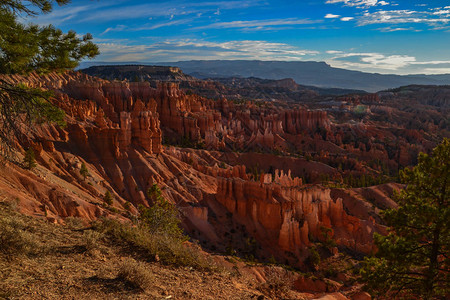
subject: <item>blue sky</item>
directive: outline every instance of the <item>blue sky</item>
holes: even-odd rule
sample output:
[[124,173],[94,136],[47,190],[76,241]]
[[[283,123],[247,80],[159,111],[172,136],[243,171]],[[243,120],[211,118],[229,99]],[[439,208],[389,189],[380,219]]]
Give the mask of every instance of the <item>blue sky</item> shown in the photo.
[[289,0],[263,0],[221,1],[207,0],[185,1],[181,0],[159,1],[139,1],[77,0],[66,6],[58,7],[51,13],[29,20],[39,24],[53,24],[66,31],[72,29],[81,34],[91,32],[102,53],[96,60],[101,61],[112,61],[165,62],[196,59],[239,59],[325,61],[335,67],[372,72],[402,74],[422,73],[431,74],[450,73],[450,0]]

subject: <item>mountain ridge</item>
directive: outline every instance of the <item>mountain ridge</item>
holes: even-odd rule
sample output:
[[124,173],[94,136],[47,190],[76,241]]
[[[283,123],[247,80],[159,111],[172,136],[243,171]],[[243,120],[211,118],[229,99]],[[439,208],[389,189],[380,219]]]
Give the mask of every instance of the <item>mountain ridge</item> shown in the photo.
[[[249,60],[190,60],[192,61],[163,62],[151,63],[153,65],[178,67],[186,74],[202,79],[216,77],[258,77],[264,79],[276,79],[293,78],[298,84],[305,85],[310,85],[318,87],[363,90],[369,92],[375,92],[413,84],[428,85],[443,85],[450,84],[450,74],[425,75],[421,74],[400,75],[390,74],[369,73],[360,71],[350,70],[332,67],[325,62],[305,61],[271,61]],[[83,63],[80,68],[84,68],[88,66],[110,64],[149,64],[149,63],[129,62],[119,63],[94,62],[90,63]]]
[[[234,95],[239,97],[242,92],[252,99],[252,93],[246,93],[250,90],[254,90],[258,86],[264,90],[264,96],[260,99],[271,100],[275,93],[279,99],[279,93],[289,93],[309,95],[313,97],[317,95],[333,95],[362,94],[367,93],[362,90],[331,88],[323,88],[312,86],[301,85],[297,83],[291,78],[285,78],[277,80],[271,79],[262,79],[255,77],[225,77],[200,79],[186,74],[178,67],[131,64],[125,65],[112,65],[92,66],[88,68],[79,70],[87,75],[99,77],[108,80],[124,80],[136,82],[148,81],[154,84],[158,81],[165,81],[178,82],[182,88],[191,89],[200,95],[210,98],[220,98],[227,94],[227,98],[235,99]],[[281,97],[286,100],[293,97]]]

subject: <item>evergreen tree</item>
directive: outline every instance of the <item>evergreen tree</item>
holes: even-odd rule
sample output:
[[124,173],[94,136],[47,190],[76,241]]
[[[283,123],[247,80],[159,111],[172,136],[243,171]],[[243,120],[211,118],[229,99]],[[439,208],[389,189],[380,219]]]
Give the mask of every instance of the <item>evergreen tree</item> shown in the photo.
[[105,193],[104,197],[103,199],[106,204],[111,205],[113,204],[113,199],[111,194],[109,190],[108,189]]
[[444,141],[434,149],[432,155],[420,153],[417,166],[411,169],[405,169],[400,175],[403,182],[407,184],[406,188],[399,193],[397,199],[398,207],[384,211],[384,218],[389,226],[389,232],[387,236],[375,235],[375,242],[378,249],[375,257],[366,258],[364,267],[361,271],[362,279],[367,282],[367,287],[374,293],[378,294],[387,299],[393,299],[397,297],[412,299],[443,299],[450,295],[450,259],[450,210],[449,206],[450,194],[450,139],[444,139]]
[[153,184],[152,188],[149,188],[147,193],[149,198],[152,200],[153,204],[148,208],[146,208],[141,205],[139,206],[140,214],[140,220],[147,228],[151,233],[162,234],[168,237],[183,240],[186,238],[184,235],[182,230],[179,226],[180,222],[179,213],[176,206],[167,201],[162,195],[161,191],[157,184]]
[[[89,33],[80,38],[73,30],[65,33],[51,25],[47,26],[39,26],[23,22],[24,18],[42,13],[47,13],[51,11],[55,2],[59,5],[67,4],[69,0],[30,0],[26,1],[16,0],[5,0],[0,2],[0,74],[25,74],[32,71],[43,73],[53,71],[62,71],[76,67],[81,59],[95,57],[99,52],[97,46],[91,42],[92,37]],[[59,109],[53,106],[50,101],[51,93],[37,89],[29,88],[24,85],[15,85],[8,81],[7,76],[0,80],[0,154],[10,158],[14,144],[14,139],[20,137],[20,127],[24,124],[31,128],[31,122],[55,122],[60,125],[64,125],[64,113]]]
[[82,175],[84,180],[86,180],[86,179],[89,174],[89,172],[85,164],[86,163],[82,163],[80,170],[80,174]]
[[35,154],[32,148],[31,147],[26,150],[24,158],[23,163],[26,169],[30,170],[36,167],[37,166],[35,158]]

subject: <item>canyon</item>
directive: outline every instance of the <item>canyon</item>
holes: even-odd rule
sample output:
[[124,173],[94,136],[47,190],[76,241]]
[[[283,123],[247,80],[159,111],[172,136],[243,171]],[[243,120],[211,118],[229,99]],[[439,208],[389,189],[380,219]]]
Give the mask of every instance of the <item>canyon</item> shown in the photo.
[[[189,236],[208,251],[252,257],[262,261],[273,260],[305,271],[314,269],[311,259],[315,250],[325,258],[345,251],[356,256],[373,253],[373,233],[384,233],[386,229],[379,215],[380,210],[396,206],[391,194],[402,187],[392,179],[400,168],[414,164],[418,153],[430,151],[441,136],[449,136],[448,104],[441,92],[425,101],[406,96],[405,90],[417,94],[411,87],[387,93],[355,94],[343,96],[315,95],[311,101],[262,100],[237,101],[224,98],[212,99],[191,92],[193,82],[107,80],[72,71],[42,75],[33,73],[27,76],[11,75],[2,79],[14,84],[21,83],[53,92],[52,103],[65,112],[67,125],[41,124],[23,132],[23,137],[18,139],[19,152],[32,147],[39,165],[34,172],[30,172],[13,163],[7,163],[1,170],[0,187],[1,197],[15,200],[23,213],[43,218],[50,222],[63,224],[68,217],[77,217],[89,222],[104,217],[126,221],[137,214],[139,205],[152,206],[147,190],[157,183],[165,199],[176,205],[182,216],[182,226]],[[114,196],[110,207],[104,205],[103,198],[107,190]],[[89,175],[85,180],[80,173],[81,164],[87,165]],[[418,101],[426,113],[412,107]],[[421,93],[429,95],[427,87],[421,87]],[[197,81],[196,86],[210,84]]]

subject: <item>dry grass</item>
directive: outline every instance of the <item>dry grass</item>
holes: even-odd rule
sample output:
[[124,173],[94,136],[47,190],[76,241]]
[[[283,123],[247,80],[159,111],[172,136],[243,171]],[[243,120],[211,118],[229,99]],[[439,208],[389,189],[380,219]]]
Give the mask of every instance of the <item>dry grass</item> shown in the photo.
[[77,217],[67,217],[64,221],[67,227],[71,229],[76,230],[83,228],[85,225],[82,219],[81,219]]
[[279,297],[284,298],[288,295],[292,288],[293,278],[289,274],[289,272],[284,269],[275,267],[271,267],[266,273],[266,282],[261,284],[259,287],[260,291],[272,298],[278,299]]
[[118,273],[117,278],[125,282],[134,288],[138,288],[142,290],[146,290],[146,289],[150,288],[154,280],[154,276],[149,270],[144,263],[135,261],[134,259],[127,259],[120,264]]
[[212,271],[216,270],[215,265],[210,261],[204,258],[197,248],[186,247],[181,240],[168,235],[149,233],[144,227],[134,226],[127,224],[120,223],[119,221],[108,219],[104,220],[93,225],[95,229],[109,237],[117,244],[125,244],[147,259],[154,260],[158,260],[165,264],[180,267],[191,267],[198,270],[208,271]]
[[2,214],[0,217],[0,251],[8,255],[23,255],[36,254],[42,249],[41,245],[37,241],[37,237],[33,234],[19,215],[15,212],[13,210],[7,209],[7,214]]
[[83,237],[85,244],[85,246],[88,251],[97,249],[100,247],[100,243],[103,236],[100,232],[95,231],[91,230],[87,230],[83,232]]
[[[174,299],[254,299],[262,294],[251,284],[238,277],[233,277],[225,272],[206,272],[187,267],[167,267],[160,263],[151,262],[140,253],[146,250],[107,235],[102,236],[97,232],[85,228],[81,230],[48,223],[45,220],[24,216],[8,208],[0,201],[0,217],[2,238],[7,242],[0,242],[0,299],[164,299],[170,297]],[[150,242],[138,233],[123,233],[140,245]],[[127,227],[117,226],[116,230],[133,231]],[[91,255],[91,251],[101,250],[99,255]],[[199,253],[198,249],[189,249],[195,253]]]
[[92,230],[85,230],[83,233],[82,237],[84,244],[85,249],[87,254],[94,257],[98,257],[98,258],[102,257],[102,254],[106,254],[108,252],[108,248],[103,246],[103,239],[104,237],[102,233]]

